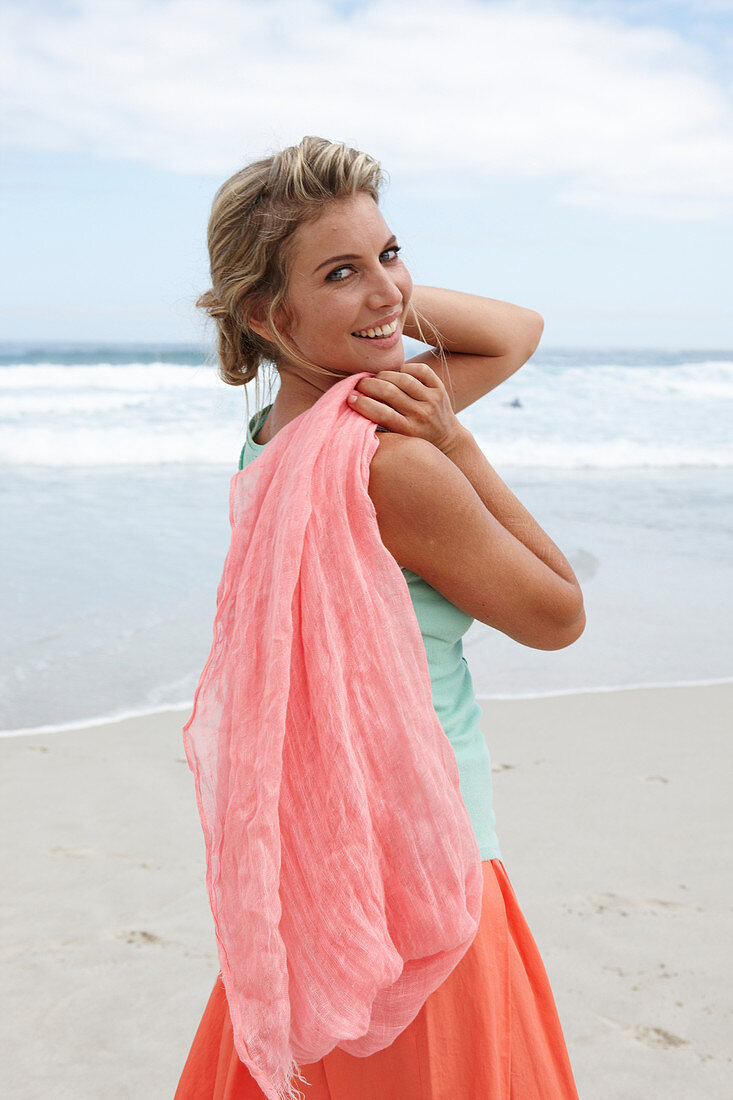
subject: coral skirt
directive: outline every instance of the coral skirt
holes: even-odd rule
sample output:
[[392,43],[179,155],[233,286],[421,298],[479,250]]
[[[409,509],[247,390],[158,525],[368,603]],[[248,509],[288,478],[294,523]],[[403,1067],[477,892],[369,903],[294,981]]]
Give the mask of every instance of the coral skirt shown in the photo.
[[[482,862],[484,880],[480,923],[474,942],[445,981],[429,996],[416,1017],[387,1048],[360,1059],[336,1047],[319,1061],[299,1067],[308,1084],[294,1082],[308,1100],[577,1100],[578,1096],[554,1000],[539,952],[521,911],[500,859]],[[235,1050],[225,991],[220,974],[209,998],[180,1079],[174,1100],[263,1100],[264,1094]]]

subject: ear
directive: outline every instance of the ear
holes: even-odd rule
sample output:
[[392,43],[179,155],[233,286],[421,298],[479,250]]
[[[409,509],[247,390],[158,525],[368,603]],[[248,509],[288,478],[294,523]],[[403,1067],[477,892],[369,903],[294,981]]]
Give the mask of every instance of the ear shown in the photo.
[[267,303],[263,301],[258,301],[250,313],[248,321],[248,325],[256,334],[269,342],[271,339],[269,328],[266,324],[267,307]]
[[[274,343],[268,317],[269,300],[260,299],[255,305],[249,317],[249,327],[262,338],[270,343]],[[275,321],[278,327],[279,331],[282,331],[283,318],[276,314]]]

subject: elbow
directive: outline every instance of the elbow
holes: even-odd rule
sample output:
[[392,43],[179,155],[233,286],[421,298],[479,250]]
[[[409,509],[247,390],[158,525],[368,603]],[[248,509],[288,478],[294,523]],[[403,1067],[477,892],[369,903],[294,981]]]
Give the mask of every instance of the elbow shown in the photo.
[[535,352],[540,342],[544,328],[544,319],[537,311],[531,311],[530,339],[529,350],[527,357],[528,360]]
[[580,638],[586,626],[586,616],[581,589],[574,584],[571,592],[559,607],[545,609],[543,626],[534,644],[534,648],[549,651],[567,648]]
[[584,631],[586,623],[585,609],[581,607],[579,614],[573,619],[560,626],[556,626],[551,638],[551,643],[541,647],[547,650],[560,650],[568,647],[578,640]]

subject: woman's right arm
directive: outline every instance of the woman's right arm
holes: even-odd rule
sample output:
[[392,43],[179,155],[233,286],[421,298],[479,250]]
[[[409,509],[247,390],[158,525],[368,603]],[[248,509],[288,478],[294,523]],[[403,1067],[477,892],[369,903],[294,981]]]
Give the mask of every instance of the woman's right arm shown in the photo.
[[386,433],[379,435],[379,446],[371,461],[369,490],[376,512],[382,541],[400,565],[420,575],[451,602],[476,619],[535,649],[553,650],[569,646],[582,634],[585,624],[582,591],[567,559],[489,464],[470,432],[462,427],[449,456],[422,438]]

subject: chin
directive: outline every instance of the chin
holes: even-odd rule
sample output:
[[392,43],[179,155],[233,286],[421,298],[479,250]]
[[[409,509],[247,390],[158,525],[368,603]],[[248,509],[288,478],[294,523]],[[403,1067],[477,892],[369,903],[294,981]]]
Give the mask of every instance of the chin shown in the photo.
[[384,350],[373,349],[371,352],[368,351],[363,355],[362,360],[366,365],[359,369],[370,370],[375,372],[386,369],[395,369],[395,364],[400,364],[404,363],[405,356],[404,347],[401,341],[392,348]]

